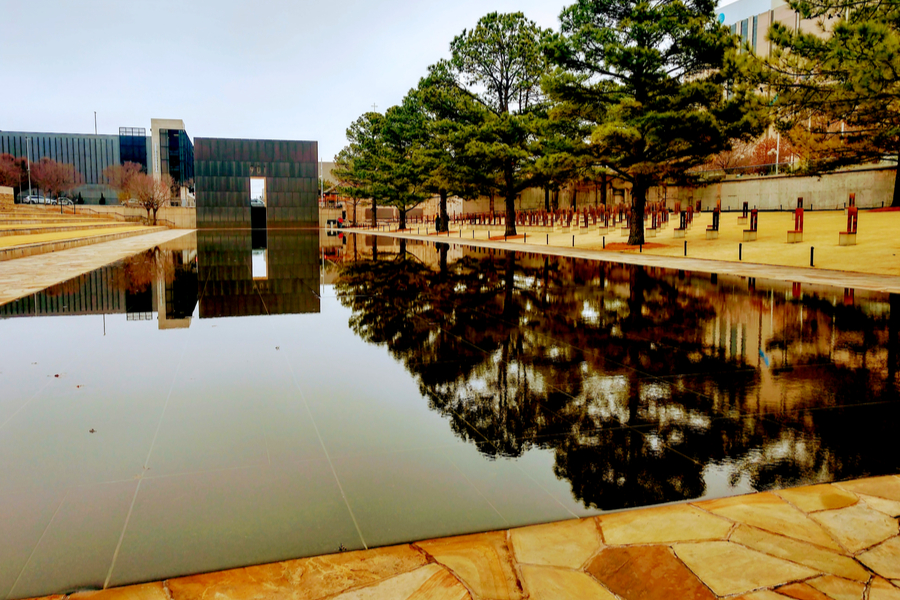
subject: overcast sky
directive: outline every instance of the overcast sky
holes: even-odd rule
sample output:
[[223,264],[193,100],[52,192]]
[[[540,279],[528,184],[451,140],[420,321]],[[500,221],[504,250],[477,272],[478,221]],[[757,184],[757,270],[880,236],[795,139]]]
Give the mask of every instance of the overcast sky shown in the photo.
[[0,0],[0,68],[3,98],[0,102],[0,130],[78,133],[93,133],[96,110],[99,133],[117,133],[120,126],[150,127],[150,117],[183,119],[190,137],[229,137],[318,140],[320,159],[329,160],[346,144],[344,133],[350,123],[375,104],[380,112],[399,101],[435,61],[448,56],[450,40],[487,13],[520,11],[543,27],[557,28],[559,11],[570,2],[562,0],[314,0],[186,0],[182,1],[96,0]]

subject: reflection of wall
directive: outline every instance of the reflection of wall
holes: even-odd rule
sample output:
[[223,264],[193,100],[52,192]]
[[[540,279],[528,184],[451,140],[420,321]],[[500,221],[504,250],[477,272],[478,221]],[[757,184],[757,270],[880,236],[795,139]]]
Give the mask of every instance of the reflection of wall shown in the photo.
[[126,314],[129,321],[152,320],[156,312],[160,330],[188,326],[198,298],[195,235],[187,235],[162,246],[157,252],[141,253],[50,287],[42,291],[0,306],[0,318],[22,317]]
[[252,238],[250,230],[238,232],[212,231],[198,231],[198,253],[199,277],[204,289],[200,302],[200,318],[279,314],[319,313],[320,303],[317,293],[319,283],[318,232],[289,232],[269,231],[267,242],[267,280],[254,280],[252,270]]
[[250,228],[250,177],[264,177],[267,200],[267,227],[318,227],[317,177],[317,141],[288,141],[197,138],[195,148],[195,182],[197,213],[197,227],[202,228]]

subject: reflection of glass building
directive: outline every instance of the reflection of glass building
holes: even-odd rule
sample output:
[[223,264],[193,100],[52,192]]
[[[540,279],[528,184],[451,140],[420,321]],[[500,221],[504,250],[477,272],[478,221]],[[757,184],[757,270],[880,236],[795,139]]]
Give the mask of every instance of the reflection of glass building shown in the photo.
[[318,291],[319,279],[318,246],[318,231],[269,231],[266,250],[255,248],[251,231],[199,231],[198,236],[198,279],[203,282],[204,292],[200,299],[200,318],[284,314],[319,313],[321,308]]
[[148,321],[157,318],[160,329],[184,328],[189,326],[198,297],[196,249],[194,236],[185,236],[184,241],[171,242],[161,248],[149,250],[0,306],[0,318],[116,314],[125,314],[128,321]]

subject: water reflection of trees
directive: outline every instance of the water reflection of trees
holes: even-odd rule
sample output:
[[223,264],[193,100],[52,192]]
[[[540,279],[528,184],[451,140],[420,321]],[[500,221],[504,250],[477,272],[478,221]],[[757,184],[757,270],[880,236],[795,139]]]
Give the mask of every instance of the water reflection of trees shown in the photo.
[[[881,442],[858,431],[847,432],[839,421],[819,413],[792,410],[895,398],[894,385],[886,385],[883,371],[849,367],[834,361],[835,351],[872,353],[888,341],[885,319],[863,314],[859,307],[838,306],[810,297],[806,303],[771,298],[765,307],[766,292],[723,293],[715,284],[680,274],[604,263],[469,251],[450,263],[446,244],[410,253],[403,244],[399,253],[371,253],[345,265],[335,286],[340,300],[353,311],[350,326],[365,341],[384,345],[415,376],[431,407],[448,417],[453,431],[489,457],[519,456],[532,447],[554,451],[556,475],[571,482],[573,494],[588,507],[617,508],[697,497],[705,492],[705,470],[713,465],[734,482],[746,476],[757,490],[832,477],[857,476],[887,468],[875,455]],[[746,351],[727,353],[709,341],[710,324],[740,303],[763,310],[806,311],[804,326],[789,319],[761,339],[760,346],[794,365],[766,377]],[[767,414],[759,397],[783,393],[791,386],[789,402],[777,414]],[[859,347],[831,343],[826,354],[820,339],[827,334],[833,340],[862,335]]]

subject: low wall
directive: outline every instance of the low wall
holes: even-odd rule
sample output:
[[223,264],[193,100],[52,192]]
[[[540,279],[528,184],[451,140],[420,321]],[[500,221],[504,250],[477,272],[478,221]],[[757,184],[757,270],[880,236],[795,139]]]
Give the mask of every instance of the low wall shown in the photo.
[[[157,214],[157,219],[169,221],[174,228],[181,229],[196,229],[196,209],[189,207],[162,207]],[[141,208],[121,205],[92,205],[84,207],[87,212],[108,215],[112,218],[129,221],[137,221],[147,216],[147,211]]]
[[14,190],[10,187],[0,186],[0,210],[13,210],[14,206]]
[[[741,210],[744,201],[761,210],[794,210],[798,197],[803,197],[805,208],[822,209],[844,208],[850,193],[855,193],[858,208],[874,208],[891,205],[897,167],[892,165],[857,168],[814,176],[757,176],[739,177],[696,188],[681,188],[673,186],[648,190],[648,201],[665,201],[671,209],[678,200],[685,206],[700,201],[703,210],[712,210],[720,197],[722,210]],[[516,202],[516,208],[520,210],[544,209],[544,192],[540,189],[532,188],[524,191]],[[490,201],[486,197],[477,200],[462,202],[458,212],[466,213],[489,212]],[[577,197],[577,207],[593,206],[600,203],[599,189],[580,190]],[[617,191],[609,190],[607,194],[608,204],[624,201],[630,202],[630,186],[616,184]],[[569,208],[572,204],[571,190],[562,190],[558,202],[560,208]],[[500,213],[505,210],[502,198],[494,198],[494,211]],[[430,203],[426,215],[436,211],[434,203]],[[455,204],[448,212],[454,213]]]
[[676,198],[684,202],[689,201],[695,204],[700,200],[703,210],[715,209],[717,199],[721,198],[721,210],[741,210],[743,201],[749,202],[749,207],[764,210],[791,210],[796,208],[797,197],[803,197],[805,208],[822,209],[844,208],[850,193],[855,193],[857,206],[861,208],[874,208],[891,205],[897,167],[887,166],[850,170],[816,176],[793,177],[789,176],[754,177],[731,179],[701,188],[680,190],[671,188],[666,189],[667,204],[672,207]]

